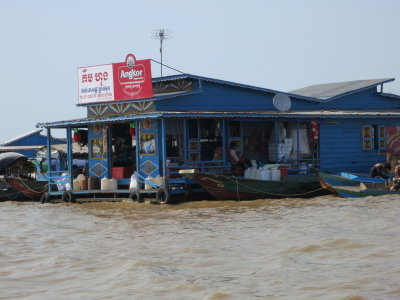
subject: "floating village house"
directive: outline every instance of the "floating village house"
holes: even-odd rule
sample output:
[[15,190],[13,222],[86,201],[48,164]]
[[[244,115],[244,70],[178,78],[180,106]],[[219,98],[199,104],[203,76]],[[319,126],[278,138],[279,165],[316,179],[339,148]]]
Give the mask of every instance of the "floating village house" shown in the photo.
[[[234,140],[237,152],[258,164],[281,163],[290,165],[289,173],[303,172],[311,165],[325,171],[334,172],[342,171],[367,172],[373,163],[385,161],[387,152],[397,152],[400,148],[398,136],[400,115],[400,96],[383,93],[383,85],[395,79],[362,80],[339,83],[316,85],[283,94],[275,90],[187,74],[155,78],[151,77],[150,60],[138,60],[132,55],[127,55],[126,62],[78,69],[79,87],[79,106],[87,107],[87,118],[43,123],[37,125],[46,128],[50,138],[52,128],[66,128],[68,146],[75,140],[88,144],[88,176],[118,178],[120,184],[126,184],[134,170],[144,177],[162,176],[167,179],[167,184],[181,182],[177,170],[187,168],[197,168],[202,172],[219,172],[230,168],[226,150]],[[223,149],[221,156],[217,159],[214,152],[218,146]],[[80,135],[87,132],[87,140],[82,141]],[[48,138],[48,148],[53,143]],[[72,147],[68,148],[72,158]]]

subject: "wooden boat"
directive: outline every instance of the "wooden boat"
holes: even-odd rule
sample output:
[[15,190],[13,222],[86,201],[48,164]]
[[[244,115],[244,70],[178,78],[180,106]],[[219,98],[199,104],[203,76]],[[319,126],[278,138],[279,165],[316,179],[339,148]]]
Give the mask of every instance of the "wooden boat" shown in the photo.
[[269,181],[250,179],[245,179],[240,177],[212,174],[195,173],[194,177],[197,183],[215,198],[221,200],[250,200],[272,198],[309,198],[330,193],[328,191],[323,189],[318,181],[316,176],[312,175],[304,175],[281,177],[280,181]]
[[18,192],[14,199],[23,200],[39,200],[42,194],[47,191],[47,182],[43,181],[38,181],[30,179],[21,178],[5,177],[7,184],[13,188],[13,190]]
[[0,197],[3,201],[6,200],[38,200],[47,188],[47,182],[40,182],[35,180],[34,172],[35,168],[32,162],[30,162],[24,155],[17,153],[9,152],[0,154],[0,172],[6,175],[1,175],[1,180]]
[[19,192],[15,190],[7,184],[5,180],[4,181],[4,176],[1,176],[0,174],[0,201],[6,201],[18,199],[18,194],[20,194]]
[[390,194],[398,195],[400,194],[400,190],[389,190],[387,182],[383,179],[379,178],[371,178],[357,175],[349,173],[343,173],[339,175],[325,173],[323,172],[318,172],[318,178],[320,183],[322,187],[339,196],[349,198],[355,198],[373,196],[392,195]]

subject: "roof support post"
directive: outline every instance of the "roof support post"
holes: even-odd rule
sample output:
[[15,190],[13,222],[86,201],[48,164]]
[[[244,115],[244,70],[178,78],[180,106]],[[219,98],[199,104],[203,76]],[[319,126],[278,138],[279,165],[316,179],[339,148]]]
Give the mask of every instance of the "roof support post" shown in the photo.
[[189,144],[188,140],[187,123],[187,119],[184,119],[183,126],[183,138],[184,148],[183,146],[184,161],[186,161],[188,159],[187,148]]
[[136,143],[136,170],[137,174],[141,173],[139,172],[140,168],[139,163],[139,124],[138,119],[135,119],[134,122],[135,122],[135,126],[136,136],[135,135]]
[[69,125],[66,129],[67,137],[67,154],[68,166],[68,170],[70,174],[70,179],[71,189],[73,189],[73,160],[72,155],[73,157],[72,150],[72,143],[71,128]]
[[296,160],[297,158],[297,164],[300,164],[300,135],[299,130],[300,132],[300,125],[298,119],[296,122],[297,134],[296,133],[297,144],[297,150],[296,148],[297,155]]
[[162,151],[162,162],[163,172],[162,176],[164,177],[164,180],[166,180],[166,165],[167,167],[166,158],[166,125],[165,118],[161,118],[161,133]]
[[274,133],[275,137],[275,154],[276,152],[275,159],[275,163],[278,163],[278,158],[279,152],[278,154],[279,146],[278,148],[279,140],[278,123],[279,125],[278,120],[279,119],[275,119]]
[[226,129],[226,119],[222,119],[221,121],[222,125],[221,123],[222,145],[222,158],[224,162],[224,166],[225,165],[226,157],[226,147],[227,143],[226,138],[227,138]]
[[52,186],[50,181],[51,173],[51,130],[48,126],[47,131],[47,159],[48,169],[47,173],[48,183],[48,191],[50,194],[51,190],[51,186]]

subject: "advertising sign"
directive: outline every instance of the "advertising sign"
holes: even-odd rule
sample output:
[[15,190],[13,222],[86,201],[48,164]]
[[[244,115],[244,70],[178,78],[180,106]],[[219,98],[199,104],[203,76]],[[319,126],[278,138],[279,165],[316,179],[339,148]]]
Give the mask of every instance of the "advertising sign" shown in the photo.
[[133,54],[128,54],[124,62],[91,67],[78,68],[79,90],[79,104],[91,103],[105,101],[117,101],[139,99],[148,98],[153,97],[151,67],[150,59],[142,60],[137,60]]
[[124,63],[119,63],[113,64],[114,77],[115,95],[115,100],[128,100],[133,99],[148,98],[153,96],[152,84],[151,69],[151,64],[149,59],[145,60],[137,60],[133,54],[128,54]]
[[399,153],[400,151],[400,126],[389,126],[387,127],[386,128],[386,149],[388,153]]
[[103,65],[95,66],[88,67],[78,68],[78,102],[81,104],[95,102],[106,101],[110,101],[114,100],[114,87],[113,72],[112,63],[107,65]]

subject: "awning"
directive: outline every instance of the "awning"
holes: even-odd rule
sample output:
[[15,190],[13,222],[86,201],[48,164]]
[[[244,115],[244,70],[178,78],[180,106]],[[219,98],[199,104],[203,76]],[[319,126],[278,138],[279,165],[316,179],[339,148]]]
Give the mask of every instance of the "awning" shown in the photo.
[[204,112],[164,112],[160,112],[137,114],[113,117],[91,118],[87,118],[63,121],[59,121],[43,123],[38,123],[36,127],[55,128],[80,127],[86,127],[93,124],[102,124],[113,123],[130,122],[134,120],[147,119],[172,118],[235,118],[258,119],[333,119],[372,119],[370,118],[378,119],[383,118],[400,119],[400,110],[382,111],[341,110],[324,110],[318,111],[314,110],[310,111],[290,111],[282,112],[273,110],[275,111],[245,112],[218,112],[214,111]]

